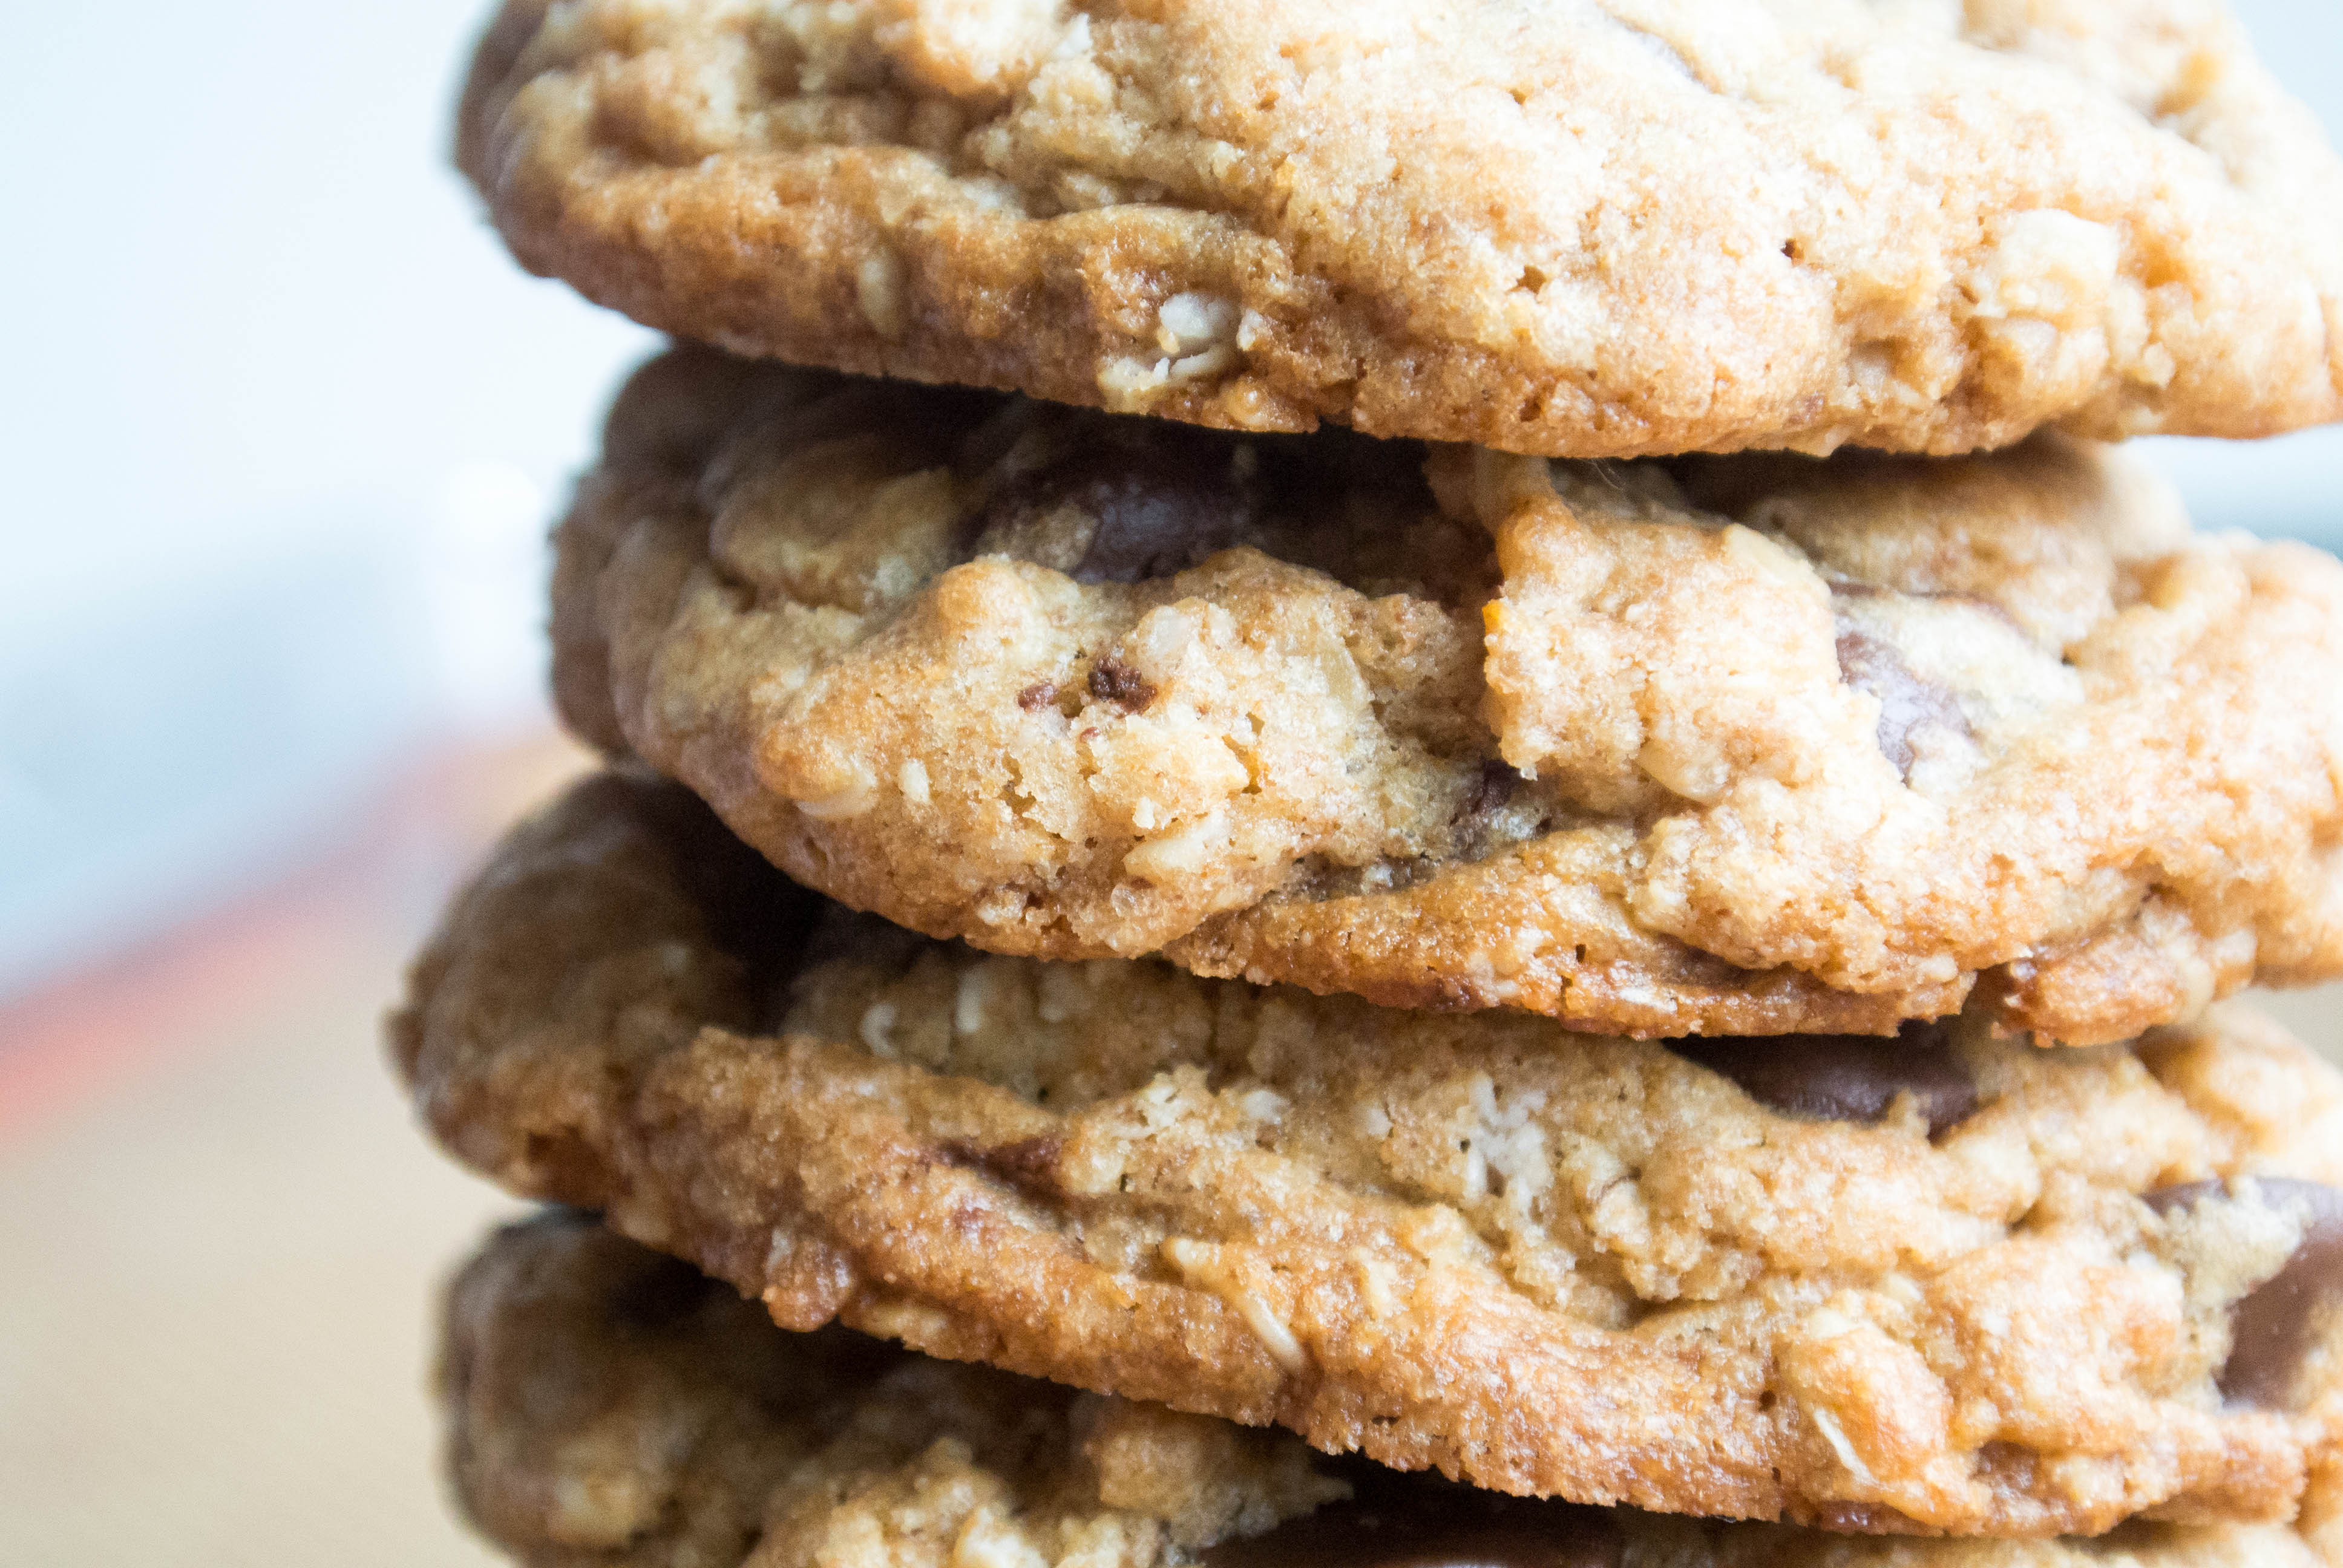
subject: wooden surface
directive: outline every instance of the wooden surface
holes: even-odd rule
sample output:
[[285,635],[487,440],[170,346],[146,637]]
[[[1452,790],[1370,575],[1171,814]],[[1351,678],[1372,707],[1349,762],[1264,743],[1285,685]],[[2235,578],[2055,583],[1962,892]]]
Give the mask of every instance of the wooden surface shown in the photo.
[[[377,1026],[407,958],[448,887],[507,820],[582,763],[566,745],[541,740],[443,760],[353,818],[347,843],[297,881],[263,891],[172,940],[0,1010],[0,1560],[29,1563],[434,1565],[492,1562],[451,1520],[439,1489],[437,1430],[426,1389],[436,1286],[491,1222],[518,1207],[459,1172],[424,1144],[382,1060]],[[2332,1052],[2343,1048],[2343,988],[2271,999],[2276,1010]]]

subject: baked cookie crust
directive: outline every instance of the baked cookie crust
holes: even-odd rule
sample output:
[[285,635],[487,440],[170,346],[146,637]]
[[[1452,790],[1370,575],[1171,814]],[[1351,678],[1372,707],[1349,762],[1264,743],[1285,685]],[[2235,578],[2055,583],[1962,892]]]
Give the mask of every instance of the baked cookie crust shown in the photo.
[[2132,1524],[2106,1541],[1916,1541],[1523,1502],[1319,1456],[1289,1436],[892,1351],[836,1329],[790,1335],[727,1289],[575,1213],[554,1212],[498,1232],[464,1271],[448,1297],[439,1386],[450,1428],[449,1463],[464,1509],[486,1536],[530,1568],[770,1568],[817,1562],[831,1568],[946,1568],[1001,1562],[1038,1568],[1394,1568],[1394,1563],[1501,1563],[1552,1568],[2333,1568],[2318,1527]]
[[742,4],[736,0],[508,0],[482,41],[462,103],[458,155],[519,260],[652,326],[752,354],[887,377],[970,384],[1232,428],[1304,431],[1324,418],[1370,432],[1578,457],[1854,445],[1942,454],[2008,444],[2049,423],[2102,438],[2151,431],[2255,437],[2343,415],[2343,175],[2311,115],[2278,90],[2217,0],[2036,0],[2032,5],[1879,5],[1833,0],[1629,0],[1541,7],[1409,0],[1182,0],[1178,4]]
[[2246,1012],[2122,1047],[2046,1052],[1963,1025],[1903,1040],[1656,1043],[1579,1036],[1530,1015],[1431,1016],[1192,976],[1157,961],[1060,964],[984,956],[780,893],[778,877],[676,787],[613,774],[589,781],[515,835],[450,913],[390,1028],[395,1057],[427,1122],[452,1153],[519,1193],[607,1211],[615,1228],[731,1282],[793,1330],[838,1322],[936,1354],[1301,1434],[1315,1446],[1503,1491],[1715,1516],[2010,1537],[2101,1532],[2133,1515],[2283,1523],[2338,1441],[2343,1081],[2309,1053]]
[[1875,1032],[1957,1010],[1976,986],[2002,1025],[2080,1044],[2127,1039],[2249,981],[2305,982],[2343,971],[2343,566],[2302,546],[2193,537],[2162,486],[2111,450],[2049,437],[1986,458],[1740,457],[1584,466],[1354,437],[1236,437],[988,394],[871,383],[685,350],[651,363],[623,393],[560,538],[554,613],[557,693],[573,729],[687,782],[793,878],[903,925],[1003,952],[1067,959],[1163,952],[1193,970],[1441,1010],[1513,1007],[1630,1034]]

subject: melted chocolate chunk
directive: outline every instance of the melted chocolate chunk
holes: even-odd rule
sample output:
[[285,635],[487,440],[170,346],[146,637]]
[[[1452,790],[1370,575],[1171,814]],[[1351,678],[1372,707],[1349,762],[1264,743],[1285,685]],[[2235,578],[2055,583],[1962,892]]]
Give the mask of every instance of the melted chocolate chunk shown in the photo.
[[989,1147],[954,1139],[938,1144],[936,1153],[943,1164],[977,1171],[1030,1197],[1044,1201],[1064,1195],[1057,1176],[1057,1163],[1062,1150],[1062,1141],[1055,1137],[1033,1137]]
[[[2255,1180],[2262,1205],[2297,1211],[2305,1224],[2302,1240],[2280,1271],[2242,1298],[2232,1310],[2232,1350],[2217,1381],[2224,1397],[2234,1402],[2264,1408],[2284,1408],[2297,1372],[2310,1350],[2322,1316],[2343,1309],[2343,1189],[2294,1179],[2270,1177]],[[2240,1191],[2217,1181],[2187,1183],[2145,1194],[2145,1200],[2159,1215],[2187,1208],[2212,1195],[2243,1196]]]
[[1140,435],[1112,430],[1043,468],[1019,476],[1000,488],[973,519],[964,554],[987,554],[989,540],[1008,541],[1052,513],[1070,508],[1091,520],[1091,532],[1078,559],[1063,569],[1081,584],[1131,583],[1174,574],[1240,542],[1253,522],[1252,498],[1235,476],[1232,443],[1193,432],[1151,429]]
[[1464,802],[1461,815],[1467,818],[1485,816],[1501,809],[1509,801],[1523,779],[1512,768],[1500,759],[1493,759],[1484,762]]
[[1559,1502],[1513,1498],[1418,1475],[1360,1476],[1353,1501],[1325,1507],[1260,1536],[1226,1542],[1203,1553],[1205,1568],[1618,1568],[1623,1543],[1604,1511]]
[[2196,1181],[2152,1191],[2142,1195],[2142,1200],[2160,1217],[2192,1206],[2206,1197],[2224,1193],[2227,1186],[2223,1181],[2215,1180]]
[[1020,709],[1029,712],[1035,711],[1054,703],[1058,694],[1058,688],[1052,683],[1045,681],[1036,683],[1021,689],[1017,699]]
[[1931,728],[1948,729],[1965,737],[1973,733],[1955,694],[1914,674],[1892,644],[1843,623],[1836,638],[1836,655],[1843,681],[1875,698],[1882,705],[1875,732],[1879,750],[1908,782],[1916,755],[1912,738],[1916,731]]
[[1885,1115],[1899,1092],[1914,1094],[1934,1136],[1966,1119],[1979,1105],[1976,1085],[1950,1049],[1945,1030],[1933,1024],[1907,1024],[1896,1038],[1795,1035],[1770,1039],[1685,1039],[1667,1042],[1674,1052],[1729,1079],[1751,1097],[1778,1111],[1805,1119],[1875,1122]]
[[1130,711],[1141,711],[1153,701],[1158,693],[1156,688],[1143,679],[1136,670],[1110,656],[1101,658],[1093,667],[1088,678],[1088,690],[1098,700],[1113,702]]
[[1458,1012],[1482,1010],[1490,1005],[1483,992],[1471,982],[1452,975],[1434,975],[1429,978],[1426,989],[1416,1004],[1423,1010],[1430,1012]]

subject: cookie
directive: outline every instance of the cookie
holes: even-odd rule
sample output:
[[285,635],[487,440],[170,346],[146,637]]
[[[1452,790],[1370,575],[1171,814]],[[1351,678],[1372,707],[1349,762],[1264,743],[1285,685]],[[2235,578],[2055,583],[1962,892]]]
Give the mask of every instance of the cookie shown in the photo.
[[1330,1464],[1292,1437],[1076,1392],[980,1367],[930,1361],[840,1329],[787,1334],[733,1291],[574,1213],[553,1211],[499,1232],[449,1290],[438,1382],[450,1423],[449,1465],[462,1507],[482,1533],[528,1563],[723,1568],[746,1562],[905,1568],[910,1564],[1170,1565],[1222,1538],[1255,1535],[1346,1494]]
[[556,685],[573,728],[687,782],[793,878],[901,924],[1003,953],[1070,959],[1162,952],[1195,970],[1442,1010],[1507,1006],[1635,1034],[1874,1032],[1957,1010],[1975,986],[2003,1024],[2082,1044],[2123,1040],[2244,984],[2343,974],[2343,566],[2302,546],[2193,537],[2163,487],[2112,451],[2052,437],[1976,459],[1760,457],[1583,466],[1355,437],[1235,437],[988,394],[871,383],[686,351],[652,363],[626,390],[558,542]]
[[535,1568],[628,1564],[628,1568],[953,1568],[983,1563],[1043,1568],[1463,1568],[1469,1563],[1554,1568],[2333,1568],[2333,1473],[2315,1490],[2322,1517],[2298,1527],[2137,1523],[2103,1541],[1927,1541],[1701,1521],[1503,1497],[1319,1456],[1289,1436],[892,1351],[834,1329],[799,1335],[779,1331],[729,1290],[573,1214],[555,1212],[501,1231],[468,1267],[449,1293],[440,1381],[458,1499],[495,1544]]
[[605,1211],[615,1228],[733,1283],[796,1331],[838,1322],[924,1352],[1255,1425],[1282,1423],[1318,1447],[1504,1491],[1704,1515],[2016,1537],[2099,1532],[2131,1515],[2283,1523],[2343,1431],[2343,1078],[2266,1023],[2241,1012],[2127,1046],[2046,1052],[1969,1023],[1877,1039],[1658,1043],[1584,1036],[1528,1014],[1430,1015],[1197,977],[1156,960],[1058,963],[984,956],[801,899],[675,786],[610,774],[590,780],[518,833],[449,913],[391,1027],[395,1057],[428,1124],[451,1152],[518,1193]]
[[1221,0],[1142,5],[736,4],[734,0],[508,0],[479,47],[461,106],[458,156],[519,260],[652,326],[745,352],[864,373],[977,385],[1226,427],[1294,431],[1331,419],[1370,432],[1578,457],[1850,445],[1942,454],[2007,444],[2048,423],[2102,438],[2155,430],[2251,437],[2343,416],[2343,174],[2313,117],[2276,86],[2218,0],[2056,0],[1989,5],[1659,0],[1534,6]]

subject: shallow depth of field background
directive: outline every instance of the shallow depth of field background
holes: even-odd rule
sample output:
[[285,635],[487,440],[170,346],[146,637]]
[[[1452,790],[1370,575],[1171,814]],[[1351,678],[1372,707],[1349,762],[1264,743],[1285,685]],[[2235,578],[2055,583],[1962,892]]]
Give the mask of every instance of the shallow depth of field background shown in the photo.
[[[379,1060],[376,1022],[440,898],[505,821],[582,762],[552,731],[542,695],[543,534],[616,379],[652,337],[510,266],[444,160],[446,106],[477,14],[468,0],[380,6],[131,4],[32,8],[10,18],[12,84],[0,103],[6,359],[0,387],[0,1560],[39,1563],[480,1563],[436,1494],[436,1428],[423,1397],[430,1287],[505,1203],[424,1146]],[[2245,528],[2343,548],[2343,429],[2257,445],[2148,442],[2206,528]],[[2335,0],[2237,0],[2275,70],[2343,133],[2343,5]],[[2280,1003],[2305,1032],[2343,1039],[2335,994]]]

